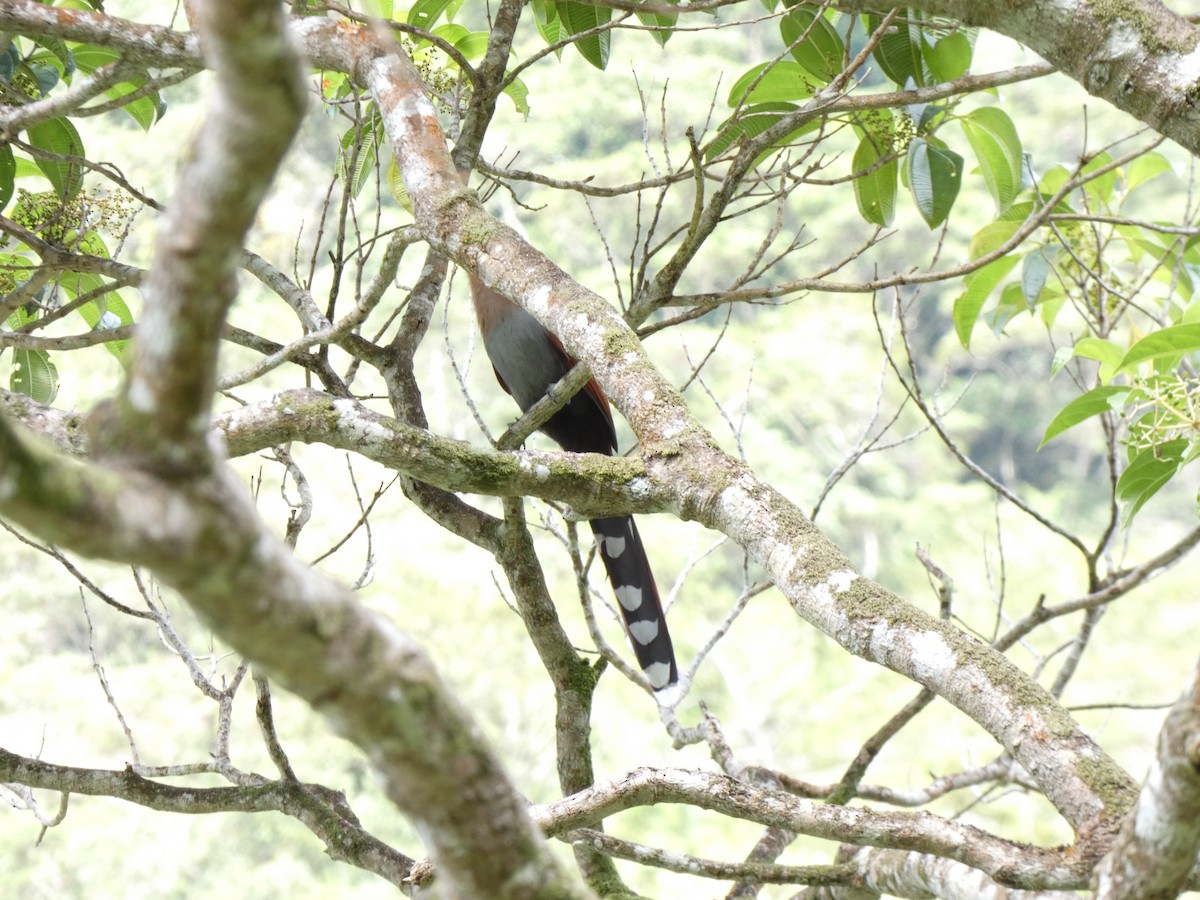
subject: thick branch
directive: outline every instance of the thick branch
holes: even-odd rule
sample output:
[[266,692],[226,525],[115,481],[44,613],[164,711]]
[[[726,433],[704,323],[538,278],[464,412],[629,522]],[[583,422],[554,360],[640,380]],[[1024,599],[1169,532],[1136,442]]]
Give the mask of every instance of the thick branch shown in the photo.
[[292,389],[262,403],[245,406],[215,418],[216,429],[224,433],[231,456],[240,456],[290,441],[320,443],[356,453],[423,482],[451,491],[513,497],[532,496],[569,503],[579,513],[591,516],[635,512],[665,511],[671,498],[649,482],[640,460],[596,455],[530,451],[497,451],[438,436],[371,410],[354,400],[338,398],[310,389]]
[[117,471],[95,463],[62,458],[0,419],[0,513],[20,526],[81,553],[151,567],[164,583],[179,591],[203,619],[238,652],[260,664],[272,678],[307,701],[368,754],[381,777],[387,796],[420,823],[449,891],[473,898],[579,897],[587,895],[559,873],[516,792],[417,644],[359,603],[353,593],[299,562],[287,546],[265,528],[240,482],[220,467],[208,478],[169,484],[139,471]]
[[1171,900],[1182,891],[1200,850],[1200,666],[1196,666],[1183,693],[1166,718],[1158,742],[1158,752],[1147,775],[1136,805],[1126,819],[1110,853],[1100,866],[1098,898],[1108,900]]
[[217,73],[205,123],[200,128],[190,158],[179,176],[177,192],[159,226],[155,262],[142,287],[147,301],[115,440],[168,471],[192,471],[208,465],[208,414],[215,388],[217,348],[226,313],[237,291],[234,273],[243,238],[304,113],[305,89],[298,58],[285,35],[281,10],[276,5],[230,0],[199,5],[206,59]]

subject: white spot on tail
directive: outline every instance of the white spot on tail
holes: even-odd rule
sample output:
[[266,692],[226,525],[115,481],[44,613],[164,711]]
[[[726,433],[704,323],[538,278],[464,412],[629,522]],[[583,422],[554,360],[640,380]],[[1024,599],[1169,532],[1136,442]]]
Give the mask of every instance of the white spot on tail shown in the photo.
[[629,624],[629,631],[637,642],[643,645],[647,645],[657,637],[659,629],[659,624],[657,620],[649,620],[647,621],[640,621]]
[[604,541],[603,548],[606,555],[610,558],[615,559],[621,556],[625,549],[627,540],[623,537],[613,537],[605,536]]
[[646,667],[643,671],[653,688],[657,690],[667,686],[670,675],[670,663],[659,662]]
[[615,593],[619,602],[624,609],[630,612],[636,611],[642,604],[643,598],[641,589],[635,586],[623,585],[615,588]]

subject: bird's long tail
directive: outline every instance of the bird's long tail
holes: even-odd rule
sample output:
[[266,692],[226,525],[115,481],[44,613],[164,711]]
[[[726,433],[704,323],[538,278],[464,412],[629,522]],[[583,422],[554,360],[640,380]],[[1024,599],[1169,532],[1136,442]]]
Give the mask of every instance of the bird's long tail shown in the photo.
[[678,682],[678,673],[672,643],[652,572],[643,545],[632,516],[593,519],[590,523],[597,541],[599,551],[623,615],[627,631],[639,665],[654,688],[660,690]]

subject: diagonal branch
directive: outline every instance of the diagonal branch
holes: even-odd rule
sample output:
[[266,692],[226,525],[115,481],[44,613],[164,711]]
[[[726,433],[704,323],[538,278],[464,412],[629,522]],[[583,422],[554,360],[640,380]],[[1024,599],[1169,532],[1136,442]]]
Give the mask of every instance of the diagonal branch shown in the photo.
[[1184,691],[1167,716],[1159,736],[1157,756],[1152,762],[1135,807],[1126,818],[1110,853],[1100,865],[1097,895],[1102,900],[1154,900],[1176,897],[1185,887],[1189,874],[1196,864],[1200,841],[1200,668],[1199,664],[1192,671]]
[[236,292],[235,270],[242,242],[304,112],[306,96],[298,58],[286,36],[281,10],[272,4],[230,2],[198,4],[206,60],[216,71],[215,88],[191,155],[178,178],[176,194],[159,225],[154,265],[142,286],[146,304],[130,376],[120,403],[113,439],[165,471],[201,471],[211,462],[207,443],[209,411],[216,384],[217,349],[226,314]]

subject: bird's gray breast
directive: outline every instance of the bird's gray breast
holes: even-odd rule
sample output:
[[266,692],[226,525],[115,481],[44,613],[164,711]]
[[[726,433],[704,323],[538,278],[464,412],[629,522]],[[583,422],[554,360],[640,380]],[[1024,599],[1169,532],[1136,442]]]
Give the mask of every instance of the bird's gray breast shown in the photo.
[[502,317],[484,338],[485,348],[494,368],[522,410],[526,410],[545,395],[549,387],[567,373],[568,365],[561,352],[552,343],[547,331],[525,310],[516,307],[511,313]]

